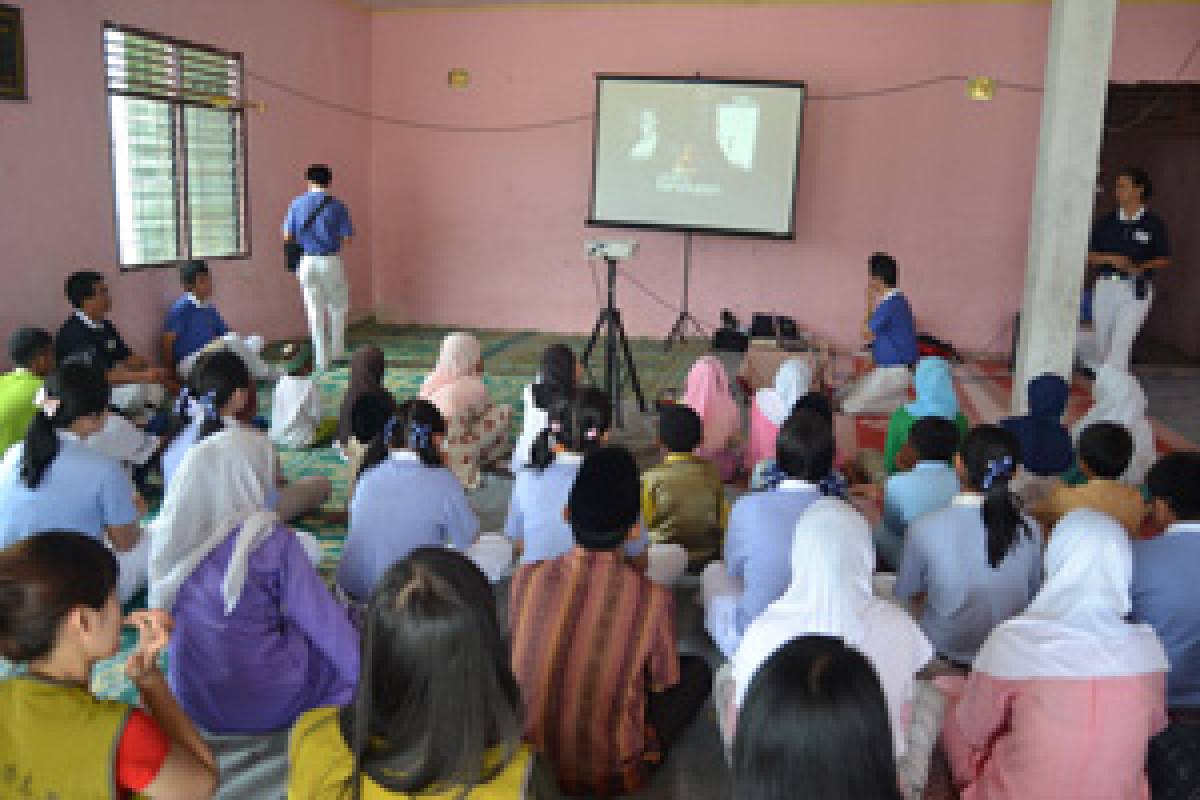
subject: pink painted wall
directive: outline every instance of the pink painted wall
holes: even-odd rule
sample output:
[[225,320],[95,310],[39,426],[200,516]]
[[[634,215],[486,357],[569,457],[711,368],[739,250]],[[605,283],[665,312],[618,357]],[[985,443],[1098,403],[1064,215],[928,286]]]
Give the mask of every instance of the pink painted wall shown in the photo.
[[[0,216],[0,338],[22,323],[56,328],[68,312],[61,281],[72,270],[86,266],[107,273],[114,291],[114,317],[134,349],[149,354],[166,309],[180,291],[174,270],[156,269],[120,274],[117,269],[102,48],[102,22],[108,20],[244,53],[246,68],[359,108],[370,102],[369,16],[328,0],[29,0],[19,3],[24,9],[30,103],[0,103],[0,190],[5,198]],[[249,79],[250,97],[267,102],[267,113],[250,115],[248,142],[252,259],[214,263],[218,304],[234,328],[277,336],[303,334],[305,326],[299,288],[281,266],[279,226],[289,198],[303,189],[303,169],[309,161],[328,161],[335,170],[335,191],[349,201],[361,230],[369,230],[367,185],[369,125],[282,94]],[[370,267],[366,246],[352,246],[346,258],[356,308],[370,303]]]
[[[923,327],[968,349],[1006,349],[1010,320],[1021,298],[1040,110],[1040,95],[1001,91],[992,103],[967,102],[957,82],[906,94],[852,102],[812,102],[806,111],[794,243],[695,237],[693,251],[693,311],[711,321],[723,305],[742,311],[777,309],[845,342],[854,340],[861,322],[866,256],[877,248],[894,252]],[[462,125],[506,125],[584,113],[592,109],[595,71],[805,79],[815,95],[868,89],[946,74],[984,74],[1039,85],[1043,78],[1049,7],[1023,4],[931,5],[908,6],[678,7],[513,10],[376,16],[372,28],[372,106],[377,114]],[[581,241],[610,232],[584,227],[590,174],[590,123],[520,134],[437,133],[377,123],[371,141],[371,206],[378,224],[371,237],[375,306],[397,320],[570,331],[586,330],[595,318],[596,299]],[[1139,6],[1120,9],[1113,73],[1115,80],[1166,78],[1176,70],[1200,29],[1200,7]],[[675,302],[681,292],[682,236],[637,232],[643,250],[628,268],[654,291]],[[662,335],[674,316],[625,281],[617,295],[632,333]],[[467,67],[473,76],[470,89],[453,91],[445,86],[450,67]]]

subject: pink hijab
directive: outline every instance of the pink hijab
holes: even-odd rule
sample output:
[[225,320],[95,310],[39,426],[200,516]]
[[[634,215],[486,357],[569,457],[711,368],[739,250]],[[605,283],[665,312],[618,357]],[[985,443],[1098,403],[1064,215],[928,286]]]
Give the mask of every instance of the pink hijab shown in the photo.
[[716,450],[724,449],[740,428],[740,414],[731,392],[726,371],[721,361],[713,356],[703,356],[695,362],[687,376],[683,404],[693,409],[703,420],[704,430],[702,448]]
[[437,363],[422,385],[418,396],[433,403],[447,420],[451,417],[487,404],[488,398],[486,388],[480,376],[476,372],[476,365],[481,361],[481,349],[479,341],[472,334],[455,332],[445,336]]

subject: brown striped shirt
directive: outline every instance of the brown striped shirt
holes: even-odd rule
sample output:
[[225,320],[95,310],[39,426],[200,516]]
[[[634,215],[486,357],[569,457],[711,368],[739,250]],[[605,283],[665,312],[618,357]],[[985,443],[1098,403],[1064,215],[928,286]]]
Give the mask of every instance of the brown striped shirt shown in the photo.
[[521,688],[526,714],[526,738],[551,760],[564,793],[606,795],[630,793],[643,786],[650,765],[662,760],[657,738],[645,718],[646,692],[660,692],[676,684],[680,678],[671,593],[627,565],[620,551],[591,551],[578,547],[557,559],[521,566],[513,578],[510,604],[513,638],[513,669]]

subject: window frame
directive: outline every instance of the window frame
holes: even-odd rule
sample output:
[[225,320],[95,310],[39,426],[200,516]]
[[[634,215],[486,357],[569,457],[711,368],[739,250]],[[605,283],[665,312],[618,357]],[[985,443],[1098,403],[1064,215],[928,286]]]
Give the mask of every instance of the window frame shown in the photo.
[[[109,89],[107,74],[107,56],[102,53],[105,64],[105,110],[108,127],[108,147],[110,194],[113,205],[113,223],[115,260],[121,273],[153,269],[172,268],[191,260],[191,215],[188,210],[187,125],[184,110],[189,107],[220,110],[233,115],[236,120],[235,141],[241,152],[237,167],[236,185],[238,189],[242,246],[241,252],[230,255],[203,257],[204,262],[247,260],[253,258],[250,195],[248,189],[249,151],[249,134],[244,97],[228,107],[180,97],[164,97],[153,93]],[[112,105],[111,100],[114,95],[166,103],[171,110],[171,160],[176,216],[176,244],[181,256],[175,259],[135,264],[123,263],[121,249],[121,212],[118,197]],[[102,43],[106,32],[113,31],[144,37],[174,47],[200,50],[237,61],[238,87],[245,88],[245,65],[243,53],[198,43],[111,21],[106,19],[102,26]]]

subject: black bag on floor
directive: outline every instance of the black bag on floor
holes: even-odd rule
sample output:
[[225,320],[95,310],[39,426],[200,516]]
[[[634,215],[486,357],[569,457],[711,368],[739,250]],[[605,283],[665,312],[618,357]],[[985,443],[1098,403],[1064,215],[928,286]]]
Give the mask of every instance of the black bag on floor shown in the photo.
[[1150,741],[1147,759],[1147,770],[1153,800],[1200,800],[1200,719],[1174,720],[1164,731]]

